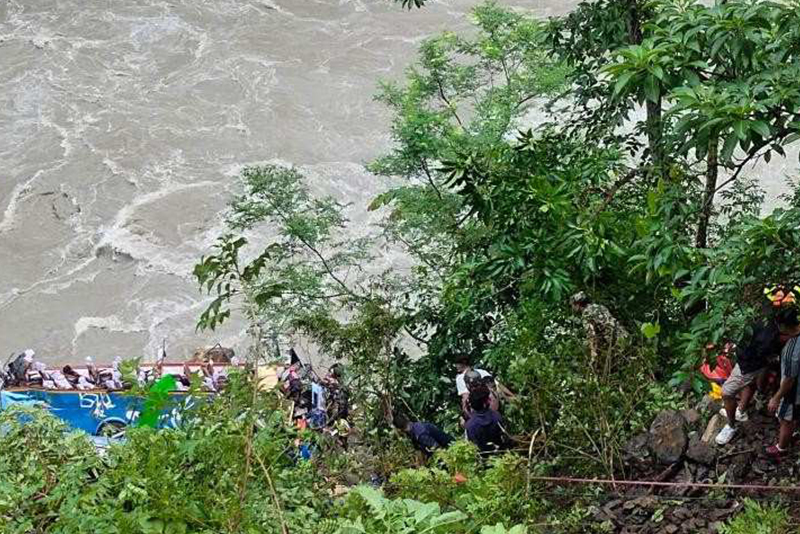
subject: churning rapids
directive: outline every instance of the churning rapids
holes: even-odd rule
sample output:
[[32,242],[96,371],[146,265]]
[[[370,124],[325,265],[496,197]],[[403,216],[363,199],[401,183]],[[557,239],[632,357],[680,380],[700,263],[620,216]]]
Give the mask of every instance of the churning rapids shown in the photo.
[[[196,334],[195,324],[204,302],[190,273],[193,265],[221,233],[220,215],[232,193],[238,169],[244,164],[277,160],[299,166],[317,189],[353,203],[353,218],[368,221],[364,206],[384,184],[364,171],[362,164],[389,147],[388,115],[372,98],[379,78],[399,79],[423,38],[437,31],[466,27],[465,14],[476,0],[443,0],[407,14],[389,0],[191,0],[116,2],[105,0],[0,0],[0,353],[33,346],[43,360],[53,363],[78,360],[89,354],[104,362],[114,357],[153,356],[165,337],[172,356],[184,356],[200,345],[217,341],[234,345],[243,335],[239,324],[212,334]],[[576,0],[516,0],[508,2],[543,16],[560,14],[575,5]],[[766,185],[773,199],[780,185],[777,178]]]

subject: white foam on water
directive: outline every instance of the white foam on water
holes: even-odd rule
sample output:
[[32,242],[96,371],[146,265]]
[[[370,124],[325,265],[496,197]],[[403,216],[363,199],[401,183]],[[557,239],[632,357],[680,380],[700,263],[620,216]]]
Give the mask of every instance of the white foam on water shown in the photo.
[[140,195],[118,212],[112,224],[100,230],[100,238],[95,248],[96,254],[107,248],[114,254],[124,254],[139,262],[139,274],[143,275],[152,270],[183,277],[187,276],[197,259],[194,253],[182,253],[173,247],[160,244],[150,240],[145,236],[132,232],[128,226],[135,216],[136,210],[143,206],[186,191],[201,188],[219,188],[219,183],[215,181],[204,181],[186,184],[167,181],[161,189]]
[[14,228],[16,221],[20,203],[30,192],[35,181],[41,176],[44,171],[40,170],[26,181],[18,184],[14,187],[11,193],[9,202],[4,210],[2,219],[0,219],[0,235]]
[[143,331],[142,327],[134,321],[124,320],[116,315],[101,317],[82,317],[77,320],[74,325],[74,335],[71,341],[72,353],[73,357],[77,355],[77,345],[80,337],[90,330],[95,329],[120,333],[138,333]]
[[155,18],[139,18],[134,20],[129,34],[130,40],[135,50],[140,51],[144,46],[151,45],[170,35],[171,35],[190,28],[179,16],[170,16]]

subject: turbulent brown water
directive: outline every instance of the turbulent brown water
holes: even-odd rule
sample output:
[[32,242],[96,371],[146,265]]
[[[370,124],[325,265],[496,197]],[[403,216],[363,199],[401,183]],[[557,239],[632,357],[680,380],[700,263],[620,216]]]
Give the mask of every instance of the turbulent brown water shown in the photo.
[[[217,341],[235,344],[242,332],[234,325],[216,334],[196,334],[194,327],[204,301],[191,277],[190,270],[221,230],[219,216],[230,196],[237,169],[243,164],[276,160],[301,166],[317,188],[363,207],[382,184],[362,170],[362,164],[389,146],[386,112],[372,100],[378,78],[399,78],[423,38],[435,32],[464,26],[473,1],[449,0],[407,14],[388,0],[195,0],[116,2],[100,0],[0,0],[0,352],[32,347],[47,361],[59,362],[91,355],[103,361],[118,356],[153,355],[165,337],[172,355],[182,355],[202,344]],[[527,0],[512,3],[545,16],[565,11],[572,2]]]
[[[217,341],[233,345],[243,336],[237,324],[214,334],[197,334],[194,327],[204,301],[190,275],[192,266],[221,232],[220,215],[230,197],[237,171],[244,164],[277,160],[300,166],[318,189],[354,203],[357,217],[363,217],[363,207],[382,184],[363,170],[362,164],[389,147],[387,113],[371,99],[379,78],[399,79],[421,40],[434,32],[465,27],[473,0],[444,0],[408,14],[388,0],[194,0],[115,2],[108,0],[0,0],[0,354],[33,346],[45,361],[63,362],[91,355],[99,360],[153,354],[166,337],[171,356],[183,356],[197,346]],[[576,0],[516,0],[509,3],[543,16],[564,13]]]

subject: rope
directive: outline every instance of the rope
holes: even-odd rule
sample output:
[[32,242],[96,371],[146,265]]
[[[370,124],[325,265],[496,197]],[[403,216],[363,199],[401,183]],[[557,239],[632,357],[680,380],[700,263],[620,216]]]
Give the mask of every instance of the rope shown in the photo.
[[790,492],[800,492],[800,486],[774,486],[758,485],[736,484],[717,484],[686,482],[688,483],[627,480],[595,479],[591,479],[560,477],[531,477],[531,481],[571,484],[592,484],[641,486],[683,488],[690,487],[717,490],[750,490],[767,491]]

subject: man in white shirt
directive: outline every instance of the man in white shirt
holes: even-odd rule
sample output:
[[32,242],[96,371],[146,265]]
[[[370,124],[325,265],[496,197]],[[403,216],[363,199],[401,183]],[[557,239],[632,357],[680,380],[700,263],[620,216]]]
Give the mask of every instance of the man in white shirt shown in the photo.
[[[461,400],[462,411],[465,416],[468,416],[470,412],[469,403],[469,389],[465,379],[468,372],[473,371],[469,357],[466,355],[461,355],[456,361],[456,369],[458,373],[456,377],[456,386],[457,392]],[[480,376],[481,379],[492,375],[489,372],[481,369],[474,369]]]

